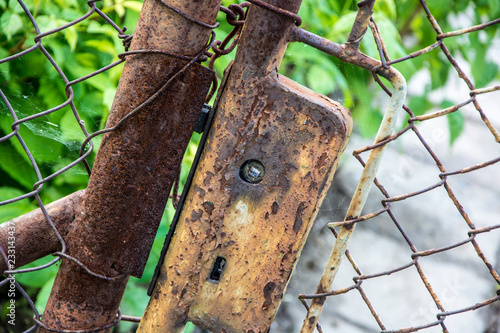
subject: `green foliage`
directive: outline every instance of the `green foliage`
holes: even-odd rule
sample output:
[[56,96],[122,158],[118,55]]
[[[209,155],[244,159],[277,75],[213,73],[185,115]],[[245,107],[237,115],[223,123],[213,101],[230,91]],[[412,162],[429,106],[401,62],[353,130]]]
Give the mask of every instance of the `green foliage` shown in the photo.
[[432,108],[433,104],[429,101],[427,92],[423,95],[417,96],[411,96],[408,100],[407,104],[411,109],[416,116],[422,115],[428,110]]
[[[339,101],[351,110],[354,118],[354,130],[367,137],[372,136],[376,133],[386,105],[373,105],[372,101],[379,89],[375,89],[370,75],[367,71],[342,63],[338,60],[306,45],[295,43],[289,45],[279,72],[306,86]],[[382,34],[390,59],[396,59],[435,43],[437,34],[429,22],[418,1],[410,0],[377,0],[374,9],[374,18]],[[346,41],[356,16],[357,10],[356,1],[316,0],[304,0],[299,13],[303,20],[302,28],[340,44]],[[451,54],[456,58],[463,58],[471,65],[471,73],[476,87],[484,87],[494,80],[500,78],[498,66],[492,61],[490,49],[494,38],[498,38],[498,26],[494,25],[483,31],[446,39],[446,44]],[[458,20],[470,26],[496,19],[500,13],[500,3],[496,0],[428,0],[427,5],[443,31],[450,31],[466,27],[457,25]],[[401,72],[408,82],[419,70],[427,69],[431,79],[425,91],[435,90],[444,87],[449,77],[455,70],[441,50],[438,48],[425,55],[393,65]],[[422,114],[438,107],[441,102],[433,103],[428,99],[428,93],[423,96],[409,96],[412,105],[419,100],[415,113]],[[379,59],[379,53],[369,28],[361,44],[361,51],[370,56]],[[234,56],[234,52],[218,60],[215,67],[220,76],[225,67]],[[218,38],[224,37],[231,28],[225,21],[223,16],[218,16],[221,23]],[[450,128],[450,132],[460,134],[462,127]],[[474,13],[473,17],[468,18],[464,15],[465,11]],[[233,0],[223,0],[223,5],[228,6]],[[448,126],[455,126],[456,122],[450,122]]]
[[[117,32],[98,15],[94,14],[88,19],[57,33],[44,37],[43,44],[70,81],[77,79],[117,60],[119,52],[124,51],[120,40],[116,37]],[[23,118],[60,105],[67,99],[62,79],[40,50],[36,50],[16,59],[0,65],[0,87],[12,105],[18,118]],[[77,158],[79,149],[84,136],[69,106],[60,110],[20,125],[19,132],[27,144],[29,150],[35,157],[44,178],[67,165]],[[73,86],[75,105],[88,130],[92,132],[104,127],[105,122],[121,71],[121,66]],[[34,45],[35,29],[17,1],[0,1],[0,56],[4,57],[18,53]],[[14,137],[0,144],[0,173],[2,181],[25,192],[31,190],[37,179],[32,165],[18,140]],[[33,0],[24,2],[34,16],[42,33],[66,24],[84,15],[90,9],[84,1],[48,1],[42,2]],[[50,189],[55,183],[56,193],[41,192],[42,200],[46,203],[85,187],[88,179],[82,166],[78,165],[48,184]],[[121,27],[128,22],[134,28],[142,2],[134,1],[126,1],[116,2],[106,1],[108,6],[105,12]],[[0,135],[3,136],[11,132],[12,117],[5,104],[0,103]]]
[[[0,211],[0,223],[11,219],[29,212],[37,207],[31,203],[30,203],[29,199],[23,199],[7,205],[2,209]],[[0,189],[0,201],[8,200],[25,194],[26,193],[18,189],[7,186],[2,186]]]
[[[449,138],[449,142],[451,146],[460,135],[464,128],[465,120],[463,114],[459,111],[455,111],[455,112],[447,114],[447,119],[450,133]],[[441,104],[441,108],[446,108],[450,107],[454,105],[454,103],[447,100],[444,100]]]
[[[287,48],[280,72],[301,84],[341,102],[353,112],[355,128],[361,135],[372,137],[377,132],[385,107],[384,103],[374,103],[374,97],[381,90],[376,88],[369,72],[338,60],[306,45],[294,43]],[[117,60],[123,48],[115,30],[95,13],[90,18],[60,32],[43,38],[44,45],[70,81],[77,79]],[[41,52],[37,50],[15,60],[0,64],[0,87],[12,104],[18,118],[23,118],[60,105],[67,99],[63,81]],[[50,175],[76,159],[84,137],[71,109],[66,107],[61,110],[20,125],[19,131],[40,168],[43,177]],[[376,0],[374,18],[381,32],[391,59],[396,59],[434,43],[436,34],[417,0]],[[346,41],[357,13],[356,0],[304,0],[300,12],[304,22],[302,28],[341,44]],[[73,86],[75,105],[89,133],[104,128],[122,68],[118,66],[100,75]],[[447,39],[446,44],[453,56],[462,58],[471,65],[472,78],[477,88],[484,87],[493,80],[500,78],[498,66],[492,61],[490,49],[493,40],[498,37],[498,26],[491,26],[487,30]],[[417,116],[439,107],[444,108],[450,106],[452,102],[445,100],[433,103],[429,99],[429,92],[444,86],[454,69],[440,50],[436,49],[428,54],[394,65],[409,81],[415,73],[425,69],[431,78],[422,95],[410,95],[407,103]],[[0,201],[7,200],[31,191],[38,178],[22,146],[15,137],[0,144]],[[35,44],[36,31],[16,0],[0,0],[0,59],[27,49]],[[443,31],[457,30],[457,17],[470,12],[470,26],[497,18],[500,14],[500,2],[496,0],[427,0],[430,9]],[[123,313],[141,316],[148,302],[145,291],[154,271],[174,210],[170,202],[166,209],[142,279],[131,278],[122,302]],[[26,4],[38,23],[42,32],[56,28],[82,16],[89,9],[84,0],[27,0]],[[48,182],[41,193],[42,201],[46,204],[87,186],[88,178],[83,166],[79,165]],[[142,3],[135,0],[105,0],[96,4],[119,25],[129,27],[127,33],[133,33]],[[57,265],[38,272],[17,275],[18,280],[31,294],[36,294],[36,306],[43,311],[57,270]],[[30,211],[38,206],[31,198],[0,207],[0,223]],[[458,111],[447,115],[450,134],[450,146],[458,138],[464,127],[463,115]],[[184,158],[181,176],[181,190],[186,179],[200,136],[195,133]],[[0,102],[0,137],[10,133],[13,120],[5,105]],[[379,54],[369,29],[361,44],[361,51],[378,60]],[[225,14],[219,13],[218,20],[221,24],[217,31],[217,38],[222,40],[232,28],[225,20]],[[234,52],[215,61],[215,68],[219,76],[234,57]],[[27,266],[32,268],[54,258],[50,256]],[[134,325],[125,323],[118,328],[120,332],[133,329]],[[223,0],[222,4],[227,7],[235,0]],[[93,140],[98,148],[100,138]]]
[[[381,120],[385,105],[374,105],[372,101],[379,89],[374,89],[369,73],[363,70],[353,69],[348,65],[341,64],[339,60],[302,45],[290,44],[281,67],[281,72],[298,82],[339,101],[351,110],[354,118],[354,130],[365,136],[371,136],[375,134]],[[418,1],[408,0],[379,0],[375,3],[374,18],[382,34],[390,59],[396,59],[435,43],[437,34],[428,21]],[[341,44],[346,41],[355,18],[357,10],[356,1],[308,0],[303,2],[300,12],[304,22],[302,28]],[[456,58],[464,57],[471,65],[471,72],[476,88],[487,86],[492,80],[500,78],[498,67],[492,60],[489,52],[493,39],[498,37],[498,26],[494,25],[484,31],[472,33],[465,36],[445,39],[446,44],[451,54]],[[466,27],[456,23],[465,21],[470,26],[497,19],[500,9],[500,3],[496,0],[428,0],[427,5],[444,32]],[[421,69],[427,69],[431,77],[426,91],[442,88],[455,70],[442,52],[438,49],[420,57],[394,65],[408,81]],[[421,114],[439,106],[440,102],[433,104],[426,93],[424,96],[410,96],[410,104],[415,105],[416,99],[420,99],[415,112]],[[361,44],[361,51],[374,58],[380,57],[369,28]],[[454,121],[449,123],[451,133],[459,135],[463,127]],[[465,11],[475,13],[468,23]],[[459,117],[457,112],[453,117]]]
[[[118,60],[118,53],[123,51],[122,43],[117,37],[117,32],[98,15],[94,14],[89,18],[62,31],[43,38],[43,45],[70,81],[79,78]],[[40,50],[35,50],[15,60],[0,64],[0,87],[20,119],[60,105],[67,99],[63,80]],[[77,158],[79,149],[84,137],[70,107],[66,106],[60,110],[20,125],[19,132],[36,161],[42,177],[46,177],[66,166]],[[104,127],[123,66],[119,66],[97,76],[73,86],[75,106],[90,133]],[[30,192],[38,179],[33,166],[19,141],[14,137],[0,144],[0,201],[8,200]],[[0,0],[0,59],[16,54],[34,45],[37,32],[16,0]],[[38,0],[29,0],[24,2],[35,18],[42,33],[66,24],[84,15],[89,9],[85,1],[67,0],[42,1]],[[45,184],[40,194],[43,202],[48,203],[87,186],[88,177],[82,165],[78,165]],[[35,303],[39,310],[43,311],[54,280],[58,265],[38,271],[16,275],[16,279],[31,296],[36,295]],[[140,1],[106,1],[97,4],[119,26],[129,26],[127,33],[133,32],[142,5]],[[24,214],[38,207],[33,197],[0,207],[0,223]],[[11,126],[14,120],[4,103],[0,101],[0,137],[12,132]],[[36,267],[55,258],[49,256],[25,267]],[[137,294],[124,297],[124,303],[133,304]],[[160,244],[155,244],[154,252],[159,253]],[[93,140],[98,148],[100,139]],[[144,309],[146,303],[143,298],[141,303]],[[92,153],[91,162],[96,153]]]

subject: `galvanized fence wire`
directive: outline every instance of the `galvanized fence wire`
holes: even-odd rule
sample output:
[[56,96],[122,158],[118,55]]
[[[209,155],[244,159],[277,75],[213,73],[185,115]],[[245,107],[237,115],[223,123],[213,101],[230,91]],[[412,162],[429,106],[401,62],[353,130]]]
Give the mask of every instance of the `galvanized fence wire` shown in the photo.
[[[478,235],[490,232],[499,232],[500,223],[478,228],[455,194],[450,183],[450,178],[455,177],[491,166],[500,161],[499,157],[460,169],[451,171],[447,169],[419,129],[419,123],[439,118],[458,111],[467,105],[473,105],[479,117],[496,142],[500,144],[500,135],[485,113],[477,97],[481,94],[491,93],[500,90],[500,86],[476,88],[471,79],[459,65],[446,46],[446,39],[479,31],[500,23],[500,19],[495,20],[471,27],[449,32],[443,32],[428,6],[425,0],[419,0],[422,9],[436,34],[436,42],[420,50],[394,60],[390,59],[381,34],[372,16],[369,25],[380,55],[381,67],[388,68],[394,64],[418,57],[437,49],[441,51],[469,90],[469,98],[460,103],[432,113],[416,116],[408,106],[404,105],[403,108],[409,116],[408,125],[385,139],[354,151],[353,156],[365,167],[366,163],[361,154],[371,152],[375,149],[396,141],[413,132],[418,141],[435,164],[437,175],[435,184],[408,194],[391,196],[380,180],[375,177],[374,184],[385,198],[381,201],[382,209],[354,218],[348,218],[340,222],[328,223],[328,227],[333,233],[337,242],[345,242],[345,238],[341,239],[337,237],[343,228],[350,229],[359,223],[378,223],[373,218],[385,215],[391,219],[400,236],[412,252],[406,264],[388,270],[370,274],[364,274],[347,249],[344,254],[357,275],[353,277],[354,284],[342,289],[320,292],[320,285],[316,294],[302,294],[298,297],[309,313],[315,305],[320,312],[327,297],[346,294],[357,291],[382,332],[412,332],[439,327],[444,332],[449,332],[445,322],[448,317],[470,312],[492,304],[500,300],[500,276],[491,260],[486,257],[485,253],[476,239]],[[439,293],[430,283],[429,272],[424,271],[419,259],[466,246],[472,246],[478,257],[486,267],[491,277],[491,289],[498,291],[489,298],[466,307],[450,309],[445,307]],[[443,187],[449,198],[466,224],[468,229],[462,240],[443,247],[424,250],[418,249],[393,210],[391,204],[413,198]],[[385,325],[380,315],[363,286],[363,282],[369,280],[377,283],[377,278],[385,277],[406,270],[416,270],[423,284],[436,307],[436,320],[420,325],[394,329]],[[333,267],[338,266],[343,255],[332,251],[331,259],[335,264],[326,266],[324,276]],[[375,73],[378,68],[371,69],[374,79],[388,95],[392,94]],[[301,332],[310,332],[312,328],[305,329],[306,322]],[[320,332],[324,331],[318,323],[315,328]],[[314,301],[311,306],[306,300]],[[308,313],[308,321],[312,315]]]

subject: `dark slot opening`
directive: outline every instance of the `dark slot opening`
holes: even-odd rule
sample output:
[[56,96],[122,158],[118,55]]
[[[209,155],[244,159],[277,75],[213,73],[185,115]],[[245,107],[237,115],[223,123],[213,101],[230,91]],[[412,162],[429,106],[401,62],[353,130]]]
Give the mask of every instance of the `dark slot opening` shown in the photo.
[[214,282],[218,282],[219,281],[226,263],[226,259],[222,257],[217,257],[215,260],[213,267],[210,274],[209,279]]

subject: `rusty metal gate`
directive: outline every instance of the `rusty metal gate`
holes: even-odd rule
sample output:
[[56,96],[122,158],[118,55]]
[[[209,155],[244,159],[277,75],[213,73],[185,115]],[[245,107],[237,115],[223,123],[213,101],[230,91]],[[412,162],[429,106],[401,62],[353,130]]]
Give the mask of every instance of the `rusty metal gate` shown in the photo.
[[[315,294],[298,295],[307,312],[301,332],[329,331],[317,322],[328,297],[358,292],[381,332],[409,332],[437,328],[447,333],[446,318],[494,305],[500,298],[495,292],[500,281],[494,262],[486,256],[477,238],[486,233],[498,232],[500,224],[475,222],[456,196],[449,179],[497,164],[499,157],[455,170],[447,170],[419,129],[419,123],[433,121],[472,105],[495,141],[500,143],[500,134],[481,106],[478,96],[500,90],[499,86],[477,88],[446,47],[446,40],[483,30],[500,23],[500,19],[450,32],[442,31],[425,0],[419,0],[418,8],[435,31],[436,42],[401,58],[391,59],[373,14],[375,0],[359,1],[358,10],[347,39],[338,44],[300,28],[299,0],[253,0],[225,7],[217,0],[182,1],[170,0],[145,0],[134,35],[128,35],[93,0],[89,0],[86,14],[42,33],[36,16],[25,2],[19,0],[1,8],[13,8],[26,17],[34,32],[34,45],[14,49],[0,64],[21,62],[33,52],[41,52],[64,86],[66,99],[52,108],[27,114],[17,111],[12,96],[0,90],[3,106],[9,116],[8,132],[2,127],[0,142],[7,154],[23,154],[35,176],[31,191],[5,199],[0,206],[11,207],[27,199],[35,201],[40,209],[0,224],[0,266],[5,278],[0,284],[7,292],[5,308],[7,329],[14,330],[16,297],[25,299],[34,314],[30,332],[75,332],[108,331],[121,321],[140,322],[139,331],[183,332],[187,321],[214,332],[268,332],[312,224],[334,175],[353,125],[349,111],[339,104],[277,73],[288,43],[305,43],[342,61],[367,70],[390,97],[374,144],[354,151],[363,168],[344,221],[327,224],[336,239]],[[421,258],[470,245],[487,268],[493,292],[488,298],[461,308],[449,308],[440,298],[420,262]],[[438,49],[468,87],[469,95],[463,102],[423,115],[417,115],[405,104],[406,82],[395,66],[427,54]],[[419,250],[393,211],[391,205],[443,188],[468,228],[464,239],[433,249]],[[51,53],[46,39],[93,19],[114,30],[125,46],[117,61],[71,81]],[[363,287],[363,282],[415,269],[436,308],[436,319],[418,325],[388,326]],[[436,184],[394,197],[376,177],[386,146],[410,133],[414,133],[438,169]],[[411,251],[407,264],[365,275],[346,249],[357,224],[384,216],[388,216]],[[38,160],[23,129],[28,124],[68,110],[83,136],[79,156],[53,173],[46,174],[47,168]],[[152,298],[142,318],[121,314],[120,303],[130,277],[142,277],[169,195],[177,208],[149,293]],[[124,67],[105,128],[90,134],[75,101],[75,87],[123,63]],[[39,313],[32,299],[15,277],[56,265],[60,266],[44,313]],[[45,206],[41,194],[57,177],[82,163],[89,176],[88,187]],[[203,132],[199,150],[181,197],[177,196],[181,162],[193,131]],[[331,286],[345,256],[356,272],[353,285],[334,291]],[[384,197],[381,210],[362,215],[363,208],[374,183]],[[220,84],[214,70],[215,60],[237,49],[235,59],[227,68]],[[380,61],[360,52],[360,44],[368,30],[374,38]],[[219,10],[234,28],[222,42],[215,39]],[[51,253],[55,259],[39,267],[19,268]],[[407,112],[408,123],[397,131],[397,114]],[[103,135],[93,164],[93,140]],[[213,111],[207,104],[217,92]],[[380,78],[393,85],[390,90]]]

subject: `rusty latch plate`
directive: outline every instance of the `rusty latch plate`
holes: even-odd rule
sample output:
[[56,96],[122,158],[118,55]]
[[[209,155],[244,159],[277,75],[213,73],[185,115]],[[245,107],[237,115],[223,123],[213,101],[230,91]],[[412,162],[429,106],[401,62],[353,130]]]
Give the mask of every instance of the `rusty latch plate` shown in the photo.
[[282,76],[274,74],[261,79],[244,94],[228,94],[222,96],[182,211],[162,267],[159,278],[141,328],[148,331],[145,323],[161,331],[174,332],[188,321],[214,332],[267,332],[272,322],[290,277],[311,226],[329,186],[351,130],[352,123],[349,111],[337,103]]

